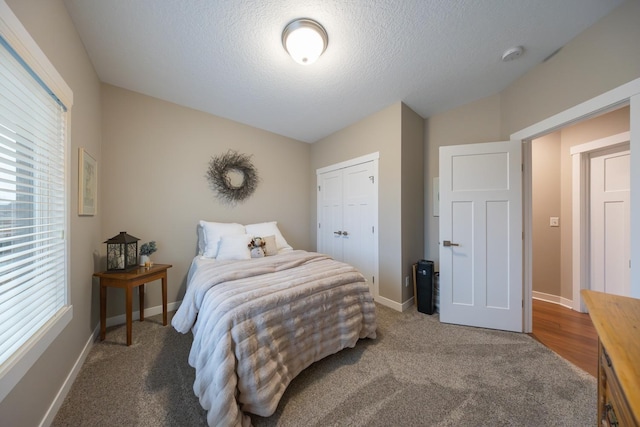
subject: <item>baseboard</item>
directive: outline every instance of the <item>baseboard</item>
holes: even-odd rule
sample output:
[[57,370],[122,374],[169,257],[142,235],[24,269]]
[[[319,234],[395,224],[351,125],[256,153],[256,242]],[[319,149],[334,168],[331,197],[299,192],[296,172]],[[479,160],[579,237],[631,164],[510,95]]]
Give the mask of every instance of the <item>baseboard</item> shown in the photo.
[[412,297],[408,300],[403,303],[399,303],[384,297],[379,296],[373,300],[375,300],[375,302],[400,312],[404,312],[412,306],[414,305],[414,297]]
[[[50,426],[63,403],[95,342],[98,339],[100,331],[100,324],[98,323],[92,333],[88,338],[86,343],[83,349],[66,378],[63,384],[41,422],[40,427]],[[112,326],[126,323],[126,316],[125,314],[107,318],[106,322],[106,326]],[[145,317],[149,317],[163,312],[162,306],[148,307],[144,309]],[[167,304],[167,312],[176,311],[182,301],[178,301]],[[138,311],[132,313],[132,319],[137,321],[140,317]]]
[[[120,315],[111,317],[106,319],[106,326],[108,327],[112,326],[126,323],[126,314],[122,314]],[[162,306],[158,306],[154,307],[145,307],[144,312],[145,317],[153,316],[158,314],[162,314]],[[181,302],[180,300],[176,302],[168,303],[167,306],[167,311],[169,312],[177,310]],[[132,314],[132,320],[138,320],[140,317],[140,312],[135,310]]]
[[532,297],[535,299],[552,303],[560,305],[573,310],[573,301],[562,297],[550,294],[534,291],[532,291]]
[[61,387],[40,424],[40,427],[50,426],[53,422],[56,415],[63,403],[83,365],[99,333],[99,323],[89,337],[83,349]]
[[412,296],[411,298],[403,303],[402,304],[402,310],[403,312],[415,305],[415,297]]
[[403,311],[402,306],[402,304],[381,296],[376,297],[378,298],[374,298],[375,302],[395,310],[401,312]]

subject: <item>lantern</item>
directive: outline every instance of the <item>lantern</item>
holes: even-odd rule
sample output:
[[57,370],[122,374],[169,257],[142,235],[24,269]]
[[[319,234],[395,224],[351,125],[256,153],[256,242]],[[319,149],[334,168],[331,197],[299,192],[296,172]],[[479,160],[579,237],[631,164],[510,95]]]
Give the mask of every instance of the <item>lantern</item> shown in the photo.
[[120,232],[119,235],[113,237],[104,242],[107,244],[107,271],[114,272],[125,271],[137,267],[137,242],[139,239],[130,235],[125,232]]

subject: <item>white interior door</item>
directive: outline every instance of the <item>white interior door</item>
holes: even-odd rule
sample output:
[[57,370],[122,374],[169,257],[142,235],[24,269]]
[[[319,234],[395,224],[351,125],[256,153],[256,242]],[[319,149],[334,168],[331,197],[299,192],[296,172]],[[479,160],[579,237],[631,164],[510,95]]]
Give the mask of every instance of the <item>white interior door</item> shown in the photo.
[[590,209],[591,219],[590,223],[591,233],[591,288],[602,292],[626,296],[630,296],[630,153],[628,149],[619,150],[620,148],[592,154],[590,158]]
[[522,168],[521,145],[520,141],[513,141],[440,147],[440,318],[441,322],[521,332],[523,328],[522,307],[523,278],[522,273]]

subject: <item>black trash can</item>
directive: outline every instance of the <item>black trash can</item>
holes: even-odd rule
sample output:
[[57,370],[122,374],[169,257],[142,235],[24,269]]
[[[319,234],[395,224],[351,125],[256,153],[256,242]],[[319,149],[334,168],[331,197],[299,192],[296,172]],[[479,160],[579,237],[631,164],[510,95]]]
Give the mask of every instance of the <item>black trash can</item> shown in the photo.
[[434,262],[427,260],[421,260],[417,263],[416,274],[416,289],[417,309],[419,312],[431,315],[435,312],[434,280]]

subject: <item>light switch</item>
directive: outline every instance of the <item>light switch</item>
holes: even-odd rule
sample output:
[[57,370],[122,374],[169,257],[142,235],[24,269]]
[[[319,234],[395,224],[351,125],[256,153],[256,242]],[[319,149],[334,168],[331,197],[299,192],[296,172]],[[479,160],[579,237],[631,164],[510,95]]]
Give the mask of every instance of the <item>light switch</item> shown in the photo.
[[559,227],[559,217],[550,217],[550,226],[553,227]]

